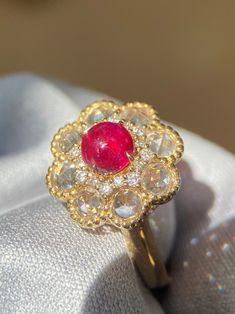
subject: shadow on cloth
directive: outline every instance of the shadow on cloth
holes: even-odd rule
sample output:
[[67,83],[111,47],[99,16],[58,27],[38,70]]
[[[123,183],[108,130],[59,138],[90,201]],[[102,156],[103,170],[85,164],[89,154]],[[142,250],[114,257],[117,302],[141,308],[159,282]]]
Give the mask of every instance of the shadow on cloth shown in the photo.
[[214,202],[214,194],[210,187],[194,179],[190,167],[186,162],[182,162],[180,168],[182,175],[182,192],[176,197],[177,234],[173,251],[169,260],[168,264],[172,278],[172,284],[158,296],[164,309],[167,314],[193,314],[204,313],[208,314],[225,313],[234,313],[235,305],[234,295],[235,291],[235,277],[233,276],[235,265],[235,251],[233,246],[235,233],[235,220],[225,223],[212,230],[209,227],[209,212]]
[[[82,312],[88,314],[100,313],[104,314],[119,313],[137,314],[152,313],[162,314],[160,306],[155,301],[151,293],[146,294],[144,288],[140,286],[140,283],[137,274],[133,281],[133,267],[127,254],[115,260],[107,267],[105,271],[98,276],[87,294],[87,298],[84,304]],[[125,281],[122,279],[125,278]]]

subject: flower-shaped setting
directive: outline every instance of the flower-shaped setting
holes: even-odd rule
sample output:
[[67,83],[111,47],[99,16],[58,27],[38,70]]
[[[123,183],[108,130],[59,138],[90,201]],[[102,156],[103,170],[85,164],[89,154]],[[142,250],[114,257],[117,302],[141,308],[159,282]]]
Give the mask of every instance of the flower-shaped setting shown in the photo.
[[48,171],[47,178],[48,189],[52,195],[66,204],[72,218],[83,228],[95,228],[107,224],[112,224],[120,228],[133,228],[149,213],[159,205],[169,201],[179,189],[180,183],[179,175],[175,165],[180,159],[184,150],[183,142],[179,134],[170,127],[160,123],[156,110],[146,103],[135,102],[118,105],[110,101],[100,101],[92,104],[85,108],[76,121],[61,128],[55,136],[50,147],[55,159]]

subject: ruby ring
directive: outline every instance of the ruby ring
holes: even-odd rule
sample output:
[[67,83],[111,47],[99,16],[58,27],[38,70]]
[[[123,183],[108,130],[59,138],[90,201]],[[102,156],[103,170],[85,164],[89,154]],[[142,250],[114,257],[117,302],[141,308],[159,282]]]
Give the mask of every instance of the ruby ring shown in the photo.
[[[145,103],[133,102],[118,105],[111,101],[98,101],[86,107],[75,122],[67,124],[56,133],[51,144],[51,151],[54,157],[54,161],[48,171],[47,178],[47,183],[49,191],[54,197],[65,203],[72,219],[83,228],[95,229],[106,224],[112,225],[122,230],[127,242],[130,254],[140,269],[142,263],[150,264],[146,272],[140,271],[145,281],[151,288],[167,283],[167,276],[163,266],[159,267],[160,257],[158,250],[153,248],[149,251],[151,239],[146,230],[145,217],[160,205],[171,200],[180,187],[180,179],[176,164],[181,159],[184,147],[182,139],[176,131],[160,122],[157,112],[153,107]],[[155,265],[151,262],[155,259]],[[150,252],[154,256],[149,256]]]

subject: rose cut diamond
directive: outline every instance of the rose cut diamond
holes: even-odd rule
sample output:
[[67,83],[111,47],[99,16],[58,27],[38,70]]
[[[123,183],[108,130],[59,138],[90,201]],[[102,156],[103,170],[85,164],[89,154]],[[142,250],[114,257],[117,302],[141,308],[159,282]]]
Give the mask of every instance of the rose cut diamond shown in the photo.
[[137,193],[134,192],[129,190],[124,190],[122,191],[121,191],[116,195],[114,200],[113,207],[114,210],[117,215],[123,218],[129,218],[136,215],[139,211],[140,212],[142,207],[141,200]]
[[94,189],[90,188],[88,188],[85,190],[80,191],[77,197],[77,205],[79,210],[85,215],[89,215],[93,214],[97,212],[97,210],[102,209],[102,208],[104,204],[104,200],[100,197],[98,192]]
[[150,134],[150,136],[148,138],[148,143],[149,141],[151,151],[158,155],[160,157],[168,157],[174,153],[176,149],[176,144],[174,140],[170,136],[167,132],[160,132],[162,133],[154,134]]
[[76,131],[72,131],[72,132],[67,133],[61,136],[61,140],[60,141],[59,146],[62,152],[66,153],[67,152],[71,150],[74,144],[78,143],[80,139],[80,133]]
[[90,126],[94,124],[102,121],[111,117],[113,113],[113,108],[107,105],[103,105],[103,106],[98,108],[94,108],[90,114],[87,119],[87,123],[89,127]]
[[151,119],[150,118],[148,115],[148,110],[143,108],[126,108],[125,110],[121,112],[120,117],[126,121],[129,121],[135,125],[136,127],[141,128],[145,125],[148,125]]
[[76,170],[75,165],[67,163],[65,163],[62,168],[59,174],[56,175],[56,181],[57,185],[63,189],[67,190],[72,188],[76,181]]
[[155,195],[159,195],[160,196],[166,193],[169,189],[171,182],[172,179],[170,174],[170,170],[166,168],[161,164],[159,163],[155,163],[157,164],[151,164],[146,167],[143,172],[142,177],[142,183],[145,189]]

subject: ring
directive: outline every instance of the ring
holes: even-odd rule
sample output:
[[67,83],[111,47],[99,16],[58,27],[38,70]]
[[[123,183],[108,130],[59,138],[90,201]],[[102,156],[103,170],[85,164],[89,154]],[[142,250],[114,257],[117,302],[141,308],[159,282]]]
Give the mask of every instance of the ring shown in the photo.
[[67,124],[56,133],[51,144],[51,151],[54,157],[54,162],[48,170],[47,179],[47,185],[50,193],[65,204],[70,214],[71,218],[83,228],[95,229],[106,224],[115,226],[121,230],[125,238],[129,254],[146,284],[151,288],[161,287],[169,283],[169,278],[157,246],[152,235],[147,216],[161,204],[169,202],[179,189],[180,185],[180,178],[176,165],[182,156],[184,148],[183,141],[176,131],[160,122],[157,111],[150,105],[140,102],[132,102],[118,105],[111,101],[98,101],[86,107],[75,122]]

